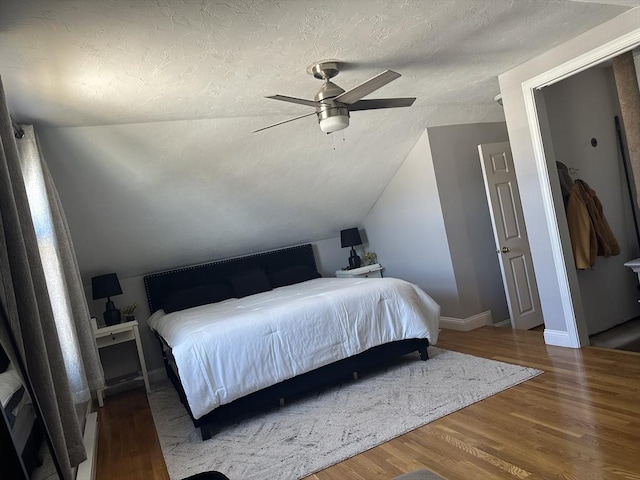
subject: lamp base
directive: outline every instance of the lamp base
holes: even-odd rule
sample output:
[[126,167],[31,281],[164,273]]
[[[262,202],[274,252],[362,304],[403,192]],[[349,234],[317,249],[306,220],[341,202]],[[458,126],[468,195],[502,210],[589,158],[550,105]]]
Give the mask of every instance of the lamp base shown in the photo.
[[355,249],[352,248],[350,257],[349,258],[349,269],[353,269],[358,268],[361,266],[361,261],[360,257],[356,254]]
[[[107,326],[112,326],[121,323],[121,314],[120,310],[116,309],[113,305],[113,302],[108,302],[107,306],[107,310],[103,313],[103,317],[104,321]],[[109,303],[112,303],[112,309],[109,308]]]

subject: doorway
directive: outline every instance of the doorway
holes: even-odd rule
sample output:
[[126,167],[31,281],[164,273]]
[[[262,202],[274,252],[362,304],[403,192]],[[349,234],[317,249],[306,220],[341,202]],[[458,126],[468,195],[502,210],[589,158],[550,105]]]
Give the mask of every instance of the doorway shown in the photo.
[[640,29],[637,22],[638,10],[630,10],[537,57],[499,76],[500,87],[510,139],[514,157],[523,206],[545,322],[544,336],[546,344],[579,348],[589,342],[579,291],[576,272],[566,268],[568,261],[564,254],[570,247],[562,236],[552,190],[558,190],[560,186],[549,181],[549,170],[556,165],[548,162],[542,137],[541,126],[544,122],[544,109],[538,109],[539,89],[557,82],[639,46],[640,42]]
[[[635,200],[629,191],[623,160],[616,130],[615,117],[621,118],[620,110],[612,67],[607,62],[593,67],[542,89],[543,102],[539,102],[539,107],[544,107],[548,126],[542,130],[547,161],[560,162],[558,170],[549,169],[549,175],[562,186],[559,199],[556,190],[552,192],[558,213],[558,224],[568,221],[562,212],[566,204],[567,192],[576,181],[584,182],[594,191],[602,205],[605,217],[615,237],[615,244],[619,246],[619,254],[607,258],[598,255],[592,268],[579,268],[567,261],[567,269],[574,269],[583,309],[587,334],[591,337],[640,316],[640,307],[638,303],[637,276],[624,263],[640,255],[634,219]],[[559,182],[558,172],[562,174],[563,182]]]

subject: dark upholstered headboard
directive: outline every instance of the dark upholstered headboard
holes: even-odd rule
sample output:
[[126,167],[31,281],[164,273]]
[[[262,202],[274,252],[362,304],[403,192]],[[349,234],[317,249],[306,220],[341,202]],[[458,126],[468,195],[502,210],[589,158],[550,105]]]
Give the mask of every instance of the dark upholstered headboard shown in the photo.
[[145,288],[151,313],[161,308],[168,295],[175,291],[213,283],[224,283],[232,276],[258,267],[268,274],[278,271],[284,268],[302,265],[310,267],[317,271],[316,262],[311,244],[297,246],[218,261],[210,263],[184,267],[166,271],[150,274],[144,277]]

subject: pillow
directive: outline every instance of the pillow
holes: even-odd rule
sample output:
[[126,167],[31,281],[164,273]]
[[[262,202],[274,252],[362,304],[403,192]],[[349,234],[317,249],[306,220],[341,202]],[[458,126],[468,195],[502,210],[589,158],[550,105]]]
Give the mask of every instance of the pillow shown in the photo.
[[275,288],[283,286],[290,285],[321,277],[321,276],[316,270],[311,267],[303,265],[299,265],[297,266],[289,267],[276,272],[271,273],[269,276],[269,281],[272,287]]
[[256,269],[232,276],[229,279],[236,295],[239,298],[263,292],[273,290],[266,274],[262,269]]
[[206,304],[218,302],[235,297],[230,285],[226,284],[209,284],[171,292],[163,304],[163,308],[166,313],[169,313]]

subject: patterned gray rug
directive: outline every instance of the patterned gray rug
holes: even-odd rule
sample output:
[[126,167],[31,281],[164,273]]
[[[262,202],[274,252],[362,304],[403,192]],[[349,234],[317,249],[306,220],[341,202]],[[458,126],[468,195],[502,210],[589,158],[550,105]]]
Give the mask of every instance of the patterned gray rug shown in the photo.
[[202,471],[215,470],[223,472],[232,480],[259,478],[290,480],[302,478],[515,385],[539,375],[541,371],[429,347],[430,360],[422,362],[417,354],[408,355],[390,367],[359,379],[288,404],[281,408],[249,416],[225,426],[209,440],[203,442],[178,399],[176,392],[168,381],[155,386],[149,399],[163,453],[171,479],[180,479]]

